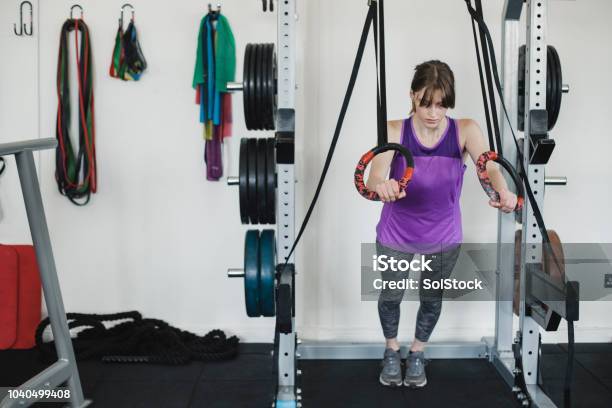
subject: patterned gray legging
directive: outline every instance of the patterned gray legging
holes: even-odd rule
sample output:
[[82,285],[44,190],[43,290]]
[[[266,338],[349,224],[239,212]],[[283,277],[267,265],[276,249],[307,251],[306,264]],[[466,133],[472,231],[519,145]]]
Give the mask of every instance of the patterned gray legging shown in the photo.
[[[419,286],[420,305],[417,316],[415,338],[423,343],[428,341],[440,316],[442,307],[442,289],[423,289],[421,281],[425,278],[436,280],[449,278],[456,263],[460,252],[460,244],[453,248],[442,252],[426,256],[426,260],[433,259],[429,266],[433,271],[422,272]],[[388,339],[397,337],[400,315],[400,304],[404,295],[405,289],[391,289],[383,286],[378,301],[378,308],[380,320],[384,336]],[[393,256],[397,260],[405,260],[410,263],[415,254],[402,252],[384,246],[377,241],[377,255]],[[409,271],[388,271],[381,272],[383,281],[400,281],[409,277]]]

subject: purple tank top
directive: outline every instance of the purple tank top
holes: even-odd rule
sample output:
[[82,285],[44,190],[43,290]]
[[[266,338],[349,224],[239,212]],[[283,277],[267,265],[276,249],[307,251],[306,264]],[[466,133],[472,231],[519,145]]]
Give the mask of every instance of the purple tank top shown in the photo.
[[[412,179],[406,189],[406,197],[397,201],[384,204],[380,220],[376,228],[377,240],[383,245],[407,252],[427,254],[441,251],[462,241],[462,229],[460,205],[460,198],[465,168],[459,141],[458,125],[456,120],[447,117],[447,128],[436,145],[430,148],[423,146],[416,136],[411,116],[402,123],[401,144],[411,152],[414,158],[415,168]],[[406,165],[404,157],[396,154],[391,164],[390,178],[400,180]]]

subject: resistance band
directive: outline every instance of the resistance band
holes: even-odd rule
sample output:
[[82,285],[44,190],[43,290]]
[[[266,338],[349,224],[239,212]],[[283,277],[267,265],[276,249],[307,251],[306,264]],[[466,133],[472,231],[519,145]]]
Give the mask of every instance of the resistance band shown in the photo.
[[[540,210],[533,193],[524,166],[524,157],[519,145],[505,105],[501,88],[493,43],[490,33],[484,19],[482,11],[481,0],[475,0],[476,9],[472,8],[471,0],[465,0],[474,28],[474,23],[478,24],[483,55],[490,55],[490,64],[487,56],[483,58],[488,81],[489,95],[494,104],[493,83],[491,76],[492,71],[495,82],[495,88],[500,98],[502,109],[511,131],[519,159],[519,173],[524,183],[530,203],[544,242],[544,248],[550,255],[559,270],[561,269],[558,258],[550,247],[551,241]],[[571,404],[571,386],[573,369],[574,347],[574,327],[572,321],[566,319],[568,327],[568,359],[564,389],[564,402],[568,408]],[[496,129],[499,129],[498,119],[495,114],[492,119]],[[486,112],[488,108],[486,102],[485,87],[482,86]],[[477,57],[479,53],[478,44],[475,33],[474,35]],[[571,286],[566,285],[571,296],[576,296]],[[525,387],[524,375],[521,371],[521,387]],[[481,62],[478,56],[479,72],[481,72]],[[489,129],[489,140],[492,140],[490,126]],[[502,141],[498,138],[498,148]],[[494,105],[492,108],[495,112]]]
[[129,24],[124,33],[123,28],[123,18],[119,19],[119,26],[115,38],[115,45],[113,51],[112,59],[109,71],[109,76],[121,79],[125,81],[132,80],[137,82],[148,65],[142,51],[138,38],[134,17],[132,16]]
[[[57,75],[57,83],[58,105],[56,135],[58,142],[58,147],[56,151],[56,179],[59,192],[70,200],[73,204],[81,206],[88,203],[92,193],[96,193],[97,187],[95,136],[94,103],[91,47],[88,27],[82,19],[68,19],[61,28]],[[75,31],[75,48],[77,64],[78,92],[79,148],[76,154],[70,136],[71,112],[70,95],[68,38],[71,31]],[[81,38],[79,42],[79,32]]]

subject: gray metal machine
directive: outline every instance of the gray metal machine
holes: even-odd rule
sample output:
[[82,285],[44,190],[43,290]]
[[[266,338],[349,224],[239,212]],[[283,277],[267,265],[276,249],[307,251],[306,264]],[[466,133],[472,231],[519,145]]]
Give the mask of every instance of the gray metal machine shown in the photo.
[[24,397],[12,398],[8,394],[0,403],[0,408],[19,407],[25,407],[35,403],[38,399],[32,396],[32,391],[52,390],[67,382],[66,393],[71,407],[85,407],[92,402],[84,399],[66,317],[54,259],[33,155],[34,151],[55,148],[58,144],[54,138],[12,143],[0,144],[0,157],[15,156],[32,238],[36,254],[47,309],[53,334],[58,361],[17,388],[15,395]]

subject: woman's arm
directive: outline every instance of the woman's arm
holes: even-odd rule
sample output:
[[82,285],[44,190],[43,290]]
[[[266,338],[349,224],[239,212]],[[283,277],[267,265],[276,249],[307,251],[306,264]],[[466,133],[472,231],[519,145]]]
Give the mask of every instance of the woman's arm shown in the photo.
[[[497,163],[490,161],[487,164],[487,171],[493,187],[500,195],[500,202],[495,202],[490,199],[489,203],[492,207],[497,208],[507,213],[513,211],[517,203],[517,196],[508,190],[508,186],[505,179],[502,174]],[[465,148],[475,164],[481,154],[489,150],[482,132],[475,120],[467,119],[462,121],[461,131],[466,139]]]
[[[391,163],[393,159],[395,151],[391,150],[378,155],[370,162],[370,171],[367,179],[366,186],[369,190],[377,192],[383,202],[393,201],[405,197],[405,192],[399,192],[399,183],[395,180],[387,180],[387,176],[389,172]],[[403,120],[387,121],[388,139],[388,143],[400,143],[402,126]]]

